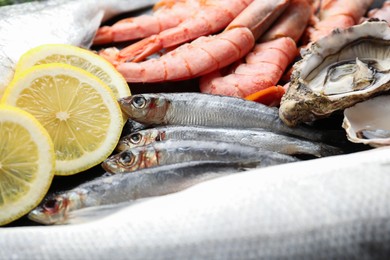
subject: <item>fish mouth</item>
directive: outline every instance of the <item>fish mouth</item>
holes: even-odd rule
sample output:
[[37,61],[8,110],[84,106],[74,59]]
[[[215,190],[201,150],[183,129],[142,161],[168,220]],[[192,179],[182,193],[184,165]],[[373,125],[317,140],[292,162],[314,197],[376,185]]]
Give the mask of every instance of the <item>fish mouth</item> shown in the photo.
[[29,219],[33,221],[41,224],[50,225],[55,223],[55,220],[50,216],[49,216],[42,211],[43,210],[37,209],[35,209],[30,212],[29,212],[27,216],[28,218]]

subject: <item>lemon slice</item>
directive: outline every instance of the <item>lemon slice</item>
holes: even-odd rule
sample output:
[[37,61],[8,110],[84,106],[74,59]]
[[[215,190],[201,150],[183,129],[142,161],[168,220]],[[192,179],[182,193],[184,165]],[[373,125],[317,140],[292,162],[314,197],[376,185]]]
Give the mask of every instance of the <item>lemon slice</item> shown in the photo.
[[87,71],[98,77],[112,89],[117,98],[125,97],[131,95],[130,89],[126,81],[120,73],[114,68],[112,64],[107,61],[103,58],[89,50],[83,49],[75,46],[64,44],[45,44],[31,49],[24,54],[22,56],[19,60],[15,70],[15,74],[36,65],[52,63],[63,63],[78,67]]
[[0,226],[9,223],[25,214],[32,209],[37,206],[47,192],[52,181],[54,169],[54,149],[53,144],[49,135],[39,122],[31,115],[20,109],[3,105],[0,105],[0,188]]
[[17,75],[6,90],[2,100],[6,104],[19,107],[35,116],[46,129],[53,140],[56,158],[55,175],[68,175],[77,173],[96,165],[108,157],[118,142],[121,132],[123,123],[122,114],[118,103],[111,89],[95,76],[81,69],[65,64],[54,63],[34,66]]

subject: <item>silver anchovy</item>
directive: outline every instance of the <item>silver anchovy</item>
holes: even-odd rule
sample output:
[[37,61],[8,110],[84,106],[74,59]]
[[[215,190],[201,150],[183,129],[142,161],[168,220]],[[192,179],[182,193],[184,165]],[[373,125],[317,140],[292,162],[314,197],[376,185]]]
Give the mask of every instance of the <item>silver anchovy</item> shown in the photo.
[[238,162],[225,162],[209,161],[197,162],[195,161],[144,169],[127,174],[103,176],[82,184],[68,191],[62,192],[48,196],[40,206],[30,212],[28,216],[31,220],[44,224],[58,224],[67,223],[69,214],[76,210],[84,208],[102,205],[109,205],[155,196],[159,196],[180,191],[201,182],[229,174],[239,172],[250,168],[254,168],[258,166],[258,161],[244,163]]
[[139,0],[135,1],[121,0],[48,0],[1,7],[0,10],[0,98],[6,87],[13,77],[15,66],[21,55],[30,49],[43,44],[53,43],[70,44],[87,48],[91,46],[94,35],[102,22],[111,17],[120,13],[134,10],[154,4],[158,0]]
[[4,228],[0,229],[0,259],[130,259],[242,259],[390,259],[390,148],[380,148],[373,150],[345,155],[328,157],[259,169],[214,179],[197,185],[180,192],[155,198],[123,208],[115,213],[99,220],[77,225]]
[[119,99],[122,110],[128,117],[136,121],[144,124],[167,125],[194,125],[216,127],[251,128],[262,128],[276,132],[285,133],[316,141],[326,141],[328,135],[324,132],[303,127],[290,128],[279,119],[278,109],[264,105],[263,104],[234,97],[226,96],[212,95],[200,93],[160,93],[158,94],[139,94]]
[[308,141],[298,138],[268,131],[264,129],[246,129],[224,128],[217,128],[193,126],[162,126],[146,129],[134,132],[121,138],[117,146],[117,150],[121,151],[148,144],[158,141],[171,140],[193,140],[210,141],[231,142],[256,147],[275,152],[292,155],[297,154],[306,154],[313,155],[318,157],[334,155],[342,153],[341,149],[336,147],[317,142]]
[[256,160],[260,162],[263,167],[285,163],[294,162],[298,160],[294,157],[249,146],[241,145],[237,143],[218,142],[210,141],[182,140],[167,140],[169,141],[157,142],[123,151],[108,158],[102,163],[102,167],[109,173],[125,173],[134,171],[140,169],[182,162],[197,161],[208,161],[206,160],[239,162],[252,161]]

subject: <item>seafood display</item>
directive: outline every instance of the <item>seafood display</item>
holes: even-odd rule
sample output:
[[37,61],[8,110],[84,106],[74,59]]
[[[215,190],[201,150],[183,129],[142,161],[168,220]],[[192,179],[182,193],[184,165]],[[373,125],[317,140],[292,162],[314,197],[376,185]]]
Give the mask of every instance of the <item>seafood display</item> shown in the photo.
[[124,259],[130,256],[135,259],[268,259],[272,258],[279,259],[385,259],[389,257],[390,243],[390,205],[388,201],[390,194],[390,165],[389,148],[381,148],[363,152],[329,157],[254,170],[210,180],[180,192],[129,205],[100,220],[83,224],[62,226],[5,228],[0,231],[0,258],[37,259],[104,259],[111,258]]
[[255,147],[270,151],[286,154],[310,154],[318,157],[334,155],[343,153],[340,148],[335,147],[321,143],[308,141],[303,139],[276,133],[262,129],[245,129],[223,128],[217,128],[193,126],[179,126],[163,126],[137,131],[121,138],[116,149],[122,151],[156,142],[171,140],[199,140],[206,141],[229,142]]
[[144,146],[132,148],[111,156],[102,163],[102,166],[107,172],[115,174],[132,172],[139,169],[184,162],[197,161],[225,161],[236,162],[257,161],[261,167],[297,161],[294,157],[249,146],[242,145],[234,143],[221,142],[197,140],[169,140],[167,141],[157,142]]
[[370,98],[374,95],[387,91],[390,87],[389,63],[388,58],[390,54],[388,46],[389,46],[390,29],[388,23],[381,21],[368,21],[345,30],[338,30],[312,44],[310,48],[303,54],[303,59],[295,63],[291,82],[287,92],[282,99],[279,112],[282,120],[288,125],[293,126],[303,122],[310,122],[318,118],[325,117],[337,110],[343,109]]
[[[231,23],[227,25],[224,31],[216,35],[207,37],[200,37],[189,43],[180,46],[157,59],[150,59],[140,63],[134,62],[124,62],[135,57],[128,57],[125,49],[121,51],[110,49],[102,50],[100,54],[115,65],[117,69],[124,77],[129,82],[156,82],[187,79],[201,76],[228,65],[238,60],[246,55],[253,47],[256,41],[264,32],[276,20],[289,4],[289,0],[279,0],[277,1],[254,1],[237,16]],[[148,56],[144,53],[142,57]]]
[[281,133],[289,134],[311,140],[316,141],[326,141],[331,138],[327,132],[318,131],[303,126],[301,127],[292,128],[286,125],[279,119],[278,110],[261,104],[234,97],[213,95],[198,93],[161,93],[157,94],[140,94],[122,98],[118,100],[122,110],[128,117],[143,124],[180,125],[192,125],[218,127],[241,128],[262,128]]
[[40,1],[1,7],[0,12],[0,98],[6,87],[10,82],[14,74],[14,69],[17,62],[21,55],[31,48],[44,44],[55,43],[70,44],[82,47],[90,47],[96,31],[102,22],[115,15],[127,11],[134,10],[154,4],[157,0],[139,0],[135,1],[115,0],[88,0],[84,1],[70,0],[51,0],[47,1]]
[[201,162],[193,161],[145,169],[133,172],[130,174],[120,174],[109,176],[103,176],[82,184],[70,190],[48,196],[41,205],[29,213],[28,217],[36,222],[44,224],[62,224],[71,221],[73,212],[79,209],[102,205],[110,205],[125,202],[133,201],[138,199],[164,195],[180,191],[186,188],[205,181],[230,174],[237,173],[251,168],[255,168],[259,165],[257,161],[249,162],[237,162],[205,161]]
[[[387,122],[389,90],[389,47],[390,27],[388,23],[390,1],[312,0],[200,0],[80,1],[49,0],[0,7],[0,71],[0,96],[13,75],[15,65],[20,55],[30,48],[43,43],[67,43],[92,49],[108,60],[127,80],[134,95],[118,99],[126,122],[116,152],[98,166],[85,172],[84,176],[56,177],[50,192],[36,209],[7,227],[0,228],[0,259],[103,259],[112,258],[157,259],[357,259],[390,258],[390,208],[388,203],[390,179],[390,128]],[[137,12],[137,16],[127,18],[125,13],[156,4],[154,8]],[[64,226],[19,227],[32,224],[69,224]],[[176,89],[170,91],[158,90],[167,85]],[[196,90],[188,88],[193,83]]]
[[348,138],[351,142],[368,144],[375,147],[380,146],[390,145],[390,127],[387,118],[390,113],[390,106],[388,105],[390,101],[389,96],[379,96],[357,104],[344,110],[344,116],[343,127],[345,128]]

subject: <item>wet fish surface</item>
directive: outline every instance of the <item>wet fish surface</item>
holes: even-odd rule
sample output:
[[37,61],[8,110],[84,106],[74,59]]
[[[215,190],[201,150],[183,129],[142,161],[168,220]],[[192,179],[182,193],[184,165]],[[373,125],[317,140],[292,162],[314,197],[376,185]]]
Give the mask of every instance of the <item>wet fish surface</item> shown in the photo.
[[137,200],[137,199],[164,195],[182,190],[201,182],[226,175],[243,171],[250,168],[254,168],[258,167],[258,162],[251,162],[243,163],[239,162],[195,161],[144,169],[127,174],[103,176],[82,184],[70,190],[48,196],[41,205],[29,213],[29,218],[34,221],[44,224],[58,224],[67,223],[69,214],[74,210],[101,205],[108,205]]
[[130,257],[134,259],[388,259],[390,255],[390,205],[387,201],[390,197],[390,148],[380,148],[363,152],[317,159],[253,170],[208,181],[177,193],[151,199],[125,208],[103,219],[83,224],[63,226],[0,228],[0,259],[126,259]]
[[316,141],[327,139],[327,135],[317,130],[307,128],[302,126],[293,128],[287,126],[279,119],[278,108],[269,107],[263,104],[234,97],[214,95],[199,93],[160,93],[158,94],[139,94],[119,99],[122,110],[128,117],[136,121],[144,124],[167,125],[193,125],[217,127],[248,128],[263,128],[276,132],[285,133]]
[[0,98],[13,76],[15,66],[21,55],[30,49],[39,45],[53,43],[69,44],[87,48],[91,46],[94,35],[102,22],[120,13],[139,9],[154,4],[158,0],[139,0],[135,1],[119,0],[86,0],[82,1],[74,0],[48,0],[0,7]]
[[182,162],[197,161],[205,161],[209,160],[218,161],[244,162],[247,161],[259,161],[263,167],[297,161],[298,159],[294,157],[249,146],[242,145],[234,143],[207,141],[185,140],[169,140],[167,141],[157,142],[144,146],[136,147],[111,156],[102,163],[102,167],[109,173],[125,173],[140,169]]
[[194,140],[209,141],[232,142],[264,149],[275,152],[292,155],[297,154],[306,154],[313,155],[318,157],[334,155],[342,153],[341,149],[336,147],[321,143],[308,141],[290,136],[280,134],[271,132],[264,129],[246,129],[224,128],[217,128],[193,126],[162,126],[146,129],[134,132],[121,138],[116,149],[121,151],[148,144],[158,141],[169,140]]

